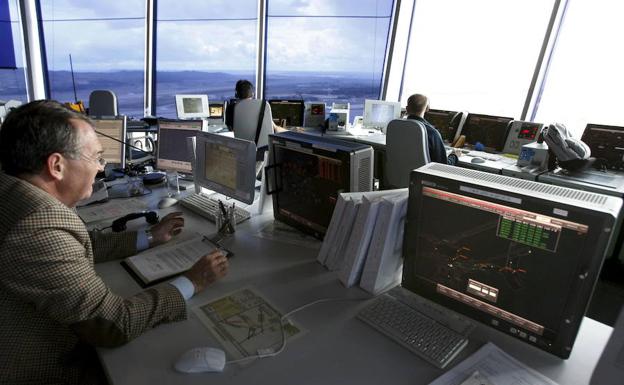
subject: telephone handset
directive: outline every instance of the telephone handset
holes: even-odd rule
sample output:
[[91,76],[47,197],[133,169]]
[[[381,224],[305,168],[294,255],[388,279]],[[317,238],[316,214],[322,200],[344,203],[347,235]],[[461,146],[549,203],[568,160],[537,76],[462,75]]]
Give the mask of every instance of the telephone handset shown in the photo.
[[465,135],[461,135],[455,139],[451,145],[451,147],[458,148],[463,148],[464,145],[466,140],[466,136]]

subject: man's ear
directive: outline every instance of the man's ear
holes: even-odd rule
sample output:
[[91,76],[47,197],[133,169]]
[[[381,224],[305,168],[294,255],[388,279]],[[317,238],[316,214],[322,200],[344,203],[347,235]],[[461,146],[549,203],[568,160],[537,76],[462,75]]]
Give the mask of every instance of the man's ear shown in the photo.
[[46,170],[50,177],[56,180],[62,180],[65,172],[66,172],[66,159],[59,153],[53,153],[48,156],[46,164]]

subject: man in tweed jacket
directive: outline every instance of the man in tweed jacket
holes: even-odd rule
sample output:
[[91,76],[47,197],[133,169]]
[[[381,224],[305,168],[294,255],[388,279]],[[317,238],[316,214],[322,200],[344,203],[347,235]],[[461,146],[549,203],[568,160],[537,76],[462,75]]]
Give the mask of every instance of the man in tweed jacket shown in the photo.
[[[0,384],[74,384],[100,380],[93,368],[97,368],[92,346],[114,347],[125,343],[158,324],[186,319],[185,300],[227,273],[227,260],[221,253],[215,252],[203,257],[180,280],[154,287],[127,298],[120,297],[112,292],[94,271],[94,263],[132,255],[137,252],[137,232],[92,235],[88,233],[84,225],[72,209],[78,201],[89,196],[95,175],[103,168],[102,148],[87,117],[70,111],[55,101],[34,101],[10,112],[0,131],[0,212],[4,213],[0,226],[0,364]],[[152,245],[165,242],[182,229],[183,221],[179,212],[166,217],[151,229],[153,236]]]

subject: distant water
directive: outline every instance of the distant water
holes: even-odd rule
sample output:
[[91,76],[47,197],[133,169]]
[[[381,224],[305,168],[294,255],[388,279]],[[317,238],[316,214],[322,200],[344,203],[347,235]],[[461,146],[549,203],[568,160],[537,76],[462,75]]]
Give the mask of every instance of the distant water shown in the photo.
[[[380,85],[380,74],[287,72],[276,72],[267,74],[265,98],[294,99],[303,99],[307,101],[323,101],[330,105],[334,101],[351,102],[351,117],[362,114],[364,99],[378,99]],[[234,84],[239,79],[247,79],[253,82],[255,78],[252,73],[246,74],[222,72],[177,71],[175,72],[157,72],[156,96],[157,116],[176,118],[175,94],[207,94],[210,100],[228,100],[234,97]],[[139,118],[144,116],[143,105],[144,76],[142,71],[117,71],[115,72],[78,72],[74,74],[77,98],[88,105],[88,96],[92,90],[101,89],[113,90],[117,96],[120,113],[133,117]],[[0,70],[0,99],[25,99],[25,87],[23,70]],[[49,78],[53,99],[65,102],[74,100],[74,93],[70,71],[49,71]]]

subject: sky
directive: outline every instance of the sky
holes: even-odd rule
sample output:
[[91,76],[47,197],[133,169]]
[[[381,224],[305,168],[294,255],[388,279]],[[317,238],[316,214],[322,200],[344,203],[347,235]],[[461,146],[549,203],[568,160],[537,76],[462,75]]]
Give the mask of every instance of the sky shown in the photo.
[[[269,0],[268,45],[268,71],[339,71],[369,73],[382,71],[393,0]],[[257,25],[256,20],[257,6],[255,0],[199,0],[189,1],[159,0],[158,5],[157,40],[158,70],[254,71],[256,60]],[[125,69],[142,70],[144,63],[143,53],[144,37],[144,2],[140,0],[115,0],[104,2],[88,2],[77,0],[41,0],[42,12],[49,69],[54,70],[69,69],[68,53],[72,54],[75,71],[101,71]],[[83,20],[94,18],[113,18],[105,20]],[[322,16],[318,17],[295,17],[291,16]],[[118,18],[139,18],[127,20]]]

